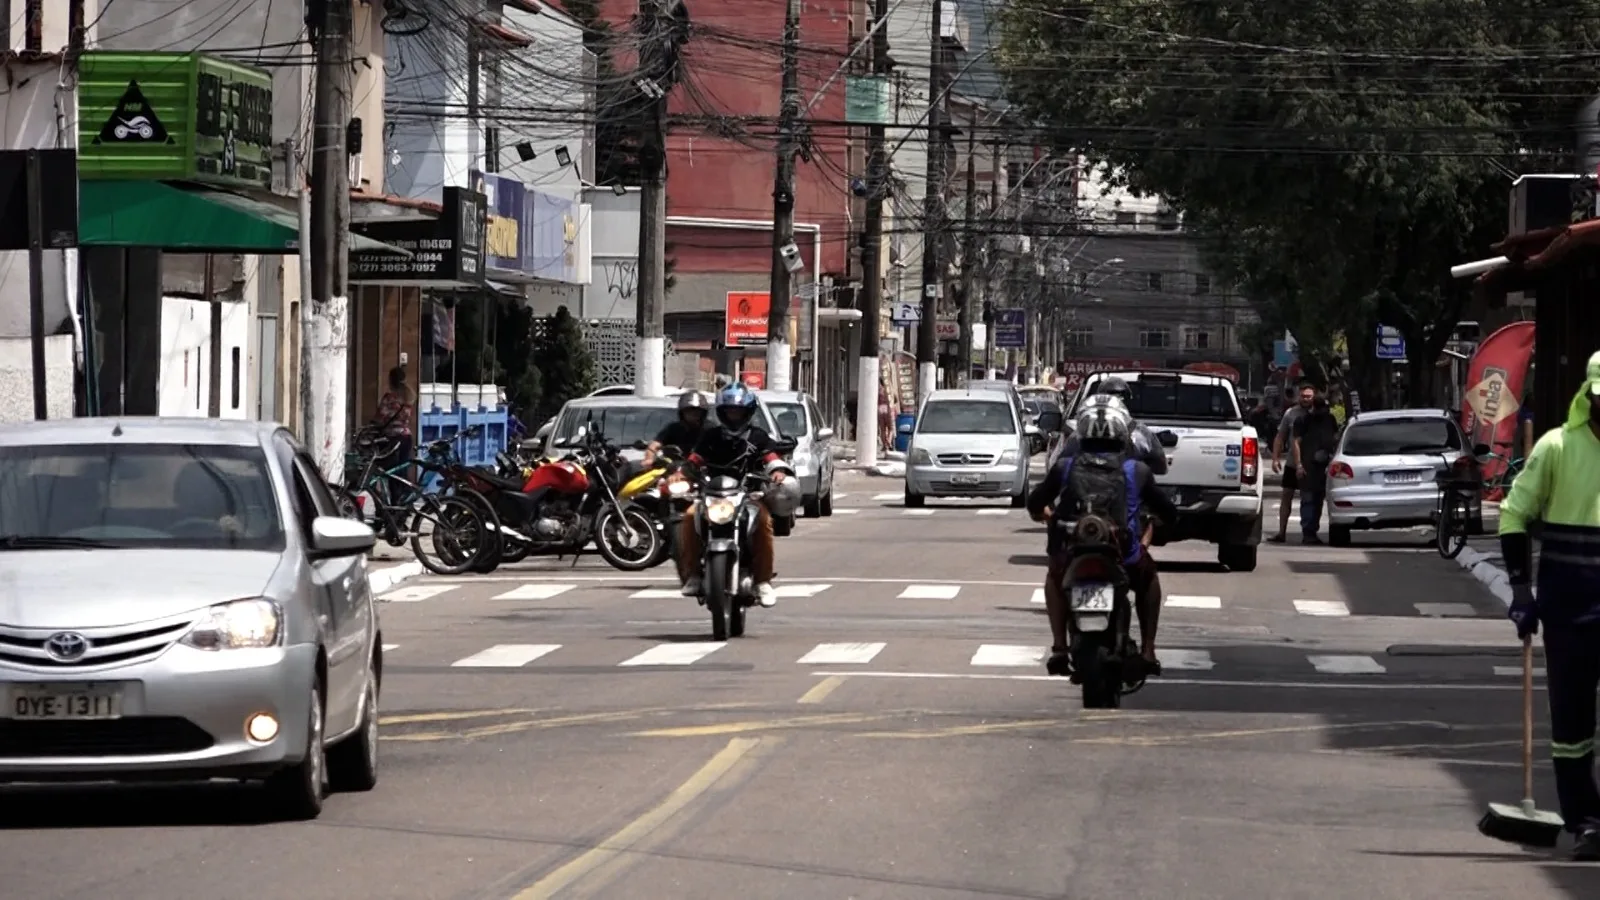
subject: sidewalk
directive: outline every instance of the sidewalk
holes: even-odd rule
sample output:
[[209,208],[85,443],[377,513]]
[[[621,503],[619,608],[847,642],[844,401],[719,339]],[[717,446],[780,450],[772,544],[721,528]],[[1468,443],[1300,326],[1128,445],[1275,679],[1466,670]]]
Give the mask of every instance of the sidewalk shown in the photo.
[[[1456,562],[1466,569],[1508,607],[1511,602],[1511,592],[1497,533],[1498,523],[1498,505],[1485,502],[1485,535],[1469,537],[1467,545],[1457,557]],[[1533,556],[1536,568],[1541,545],[1535,537],[1533,544]],[[1492,519],[1489,514],[1492,507],[1495,511]]]
[[832,453],[836,469],[852,471],[860,471],[866,474],[885,477],[903,477],[905,473],[905,454],[894,450],[885,451],[881,448],[878,462],[871,464],[861,464],[856,461],[856,442],[834,439],[832,443]]
[[368,578],[372,591],[375,596],[388,590],[404,580],[421,575],[424,569],[408,549],[393,547],[381,541],[369,557]]

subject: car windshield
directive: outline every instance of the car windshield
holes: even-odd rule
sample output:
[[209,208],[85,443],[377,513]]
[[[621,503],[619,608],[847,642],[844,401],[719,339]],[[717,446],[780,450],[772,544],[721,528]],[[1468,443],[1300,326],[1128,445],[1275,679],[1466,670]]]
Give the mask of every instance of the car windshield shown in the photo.
[[928,402],[916,427],[917,433],[930,434],[1013,434],[1017,431],[1010,403],[978,400],[934,400]]
[[1232,388],[1224,385],[1185,383],[1177,379],[1162,379],[1142,378],[1129,381],[1130,394],[1128,407],[1135,419],[1156,418],[1217,419],[1232,420],[1238,417]]
[[1420,418],[1352,423],[1348,428],[1341,453],[1345,456],[1364,457],[1434,452],[1462,449],[1460,436],[1447,420],[1440,418]]
[[[581,408],[570,408],[561,415],[552,436],[554,442],[574,442],[579,426],[600,432],[608,442],[617,447],[627,447],[639,441],[651,441],[668,424],[677,420],[678,413],[675,406],[657,405],[618,405]],[[707,424],[715,423],[714,413],[708,410]]]
[[769,402],[768,407],[780,435],[785,437],[802,438],[807,436],[804,405],[797,402]]
[[282,550],[285,536],[265,455],[259,448],[218,445],[166,444],[81,444],[34,447],[0,447],[0,549],[79,545],[125,548]]

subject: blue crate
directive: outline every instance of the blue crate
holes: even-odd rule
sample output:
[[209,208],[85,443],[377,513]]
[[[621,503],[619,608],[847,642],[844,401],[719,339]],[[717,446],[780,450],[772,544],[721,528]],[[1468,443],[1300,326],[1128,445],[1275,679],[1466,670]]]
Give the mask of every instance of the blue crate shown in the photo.
[[[433,441],[448,438],[468,428],[482,424],[484,429],[478,434],[456,443],[456,451],[465,465],[493,465],[497,454],[507,449],[510,415],[506,406],[468,408],[456,403],[450,410],[442,410],[436,406],[419,413],[418,441],[419,450]],[[431,490],[439,480],[437,475],[429,472],[424,479],[424,486]]]

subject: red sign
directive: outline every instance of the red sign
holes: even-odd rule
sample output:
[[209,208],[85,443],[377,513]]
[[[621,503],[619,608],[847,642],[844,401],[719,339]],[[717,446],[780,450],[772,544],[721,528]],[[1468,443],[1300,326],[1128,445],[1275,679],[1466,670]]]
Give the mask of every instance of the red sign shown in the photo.
[[[1514,443],[1519,410],[1528,368],[1534,352],[1535,324],[1529,320],[1505,326],[1492,334],[1480,344],[1469,365],[1461,418],[1462,427],[1472,444],[1488,444],[1494,453],[1507,458],[1513,457],[1513,446],[1500,446],[1499,442]],[[1490,459],[1483,466],[1485,478],[1496,478],[1505,467],[1503,459]]]
[[1226,378],[1236,385],[1240,382],[1240,374],[1236,368],[1225,363],[1206,361],[1187,364],[1183,370],[1204,374],[1214,375]]
[[728,292],[725,320],[725,347],[739,347],[762,346],[767,345],[768,325],[770,313],[770,294],[766,292]]
[[758,371],[746,370],[741,373],[741,380],[748,387],[755,390],[760,390],[765,388],[766,380],[764,371]]
[[1087,376],[1099,371],[1117,371],[1140,370],[1152,367],[1152,364],[1136,359],[1068,359],[1063,362],[1062,371],[1065,381],[1063,390],[1068,393],[1076,392]]

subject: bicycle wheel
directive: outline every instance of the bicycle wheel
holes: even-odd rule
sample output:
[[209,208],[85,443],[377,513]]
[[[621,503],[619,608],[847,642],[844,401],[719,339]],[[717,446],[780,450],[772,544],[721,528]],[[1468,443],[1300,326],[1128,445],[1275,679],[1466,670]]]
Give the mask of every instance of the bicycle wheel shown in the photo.
[[[466,572],[478,557],[488,534],[480,514],[472,503],[457,497],[431,495],[422,497],[410,523],[411,547],[419,562],[431,572],[441,575],[457,575]],[[433,553],[423,550],[425,537]]]
[[1442,501],[1436,533],[1436,542],[1438,551],[1443,558],[1450,559],[1457,557],[1467,543],[1467,511],[1465,501],[1454,492],[1449,492]]
[[452,487],[449,496],[460,498],[470,503],[476,508],[484,522],[486,534],[480,552],[470,568],[475,573],[486,574],[495,570],[501,563],[505,540],[501,532],[501,525],[499,517],[489,500],[480,492],[468,488]]

